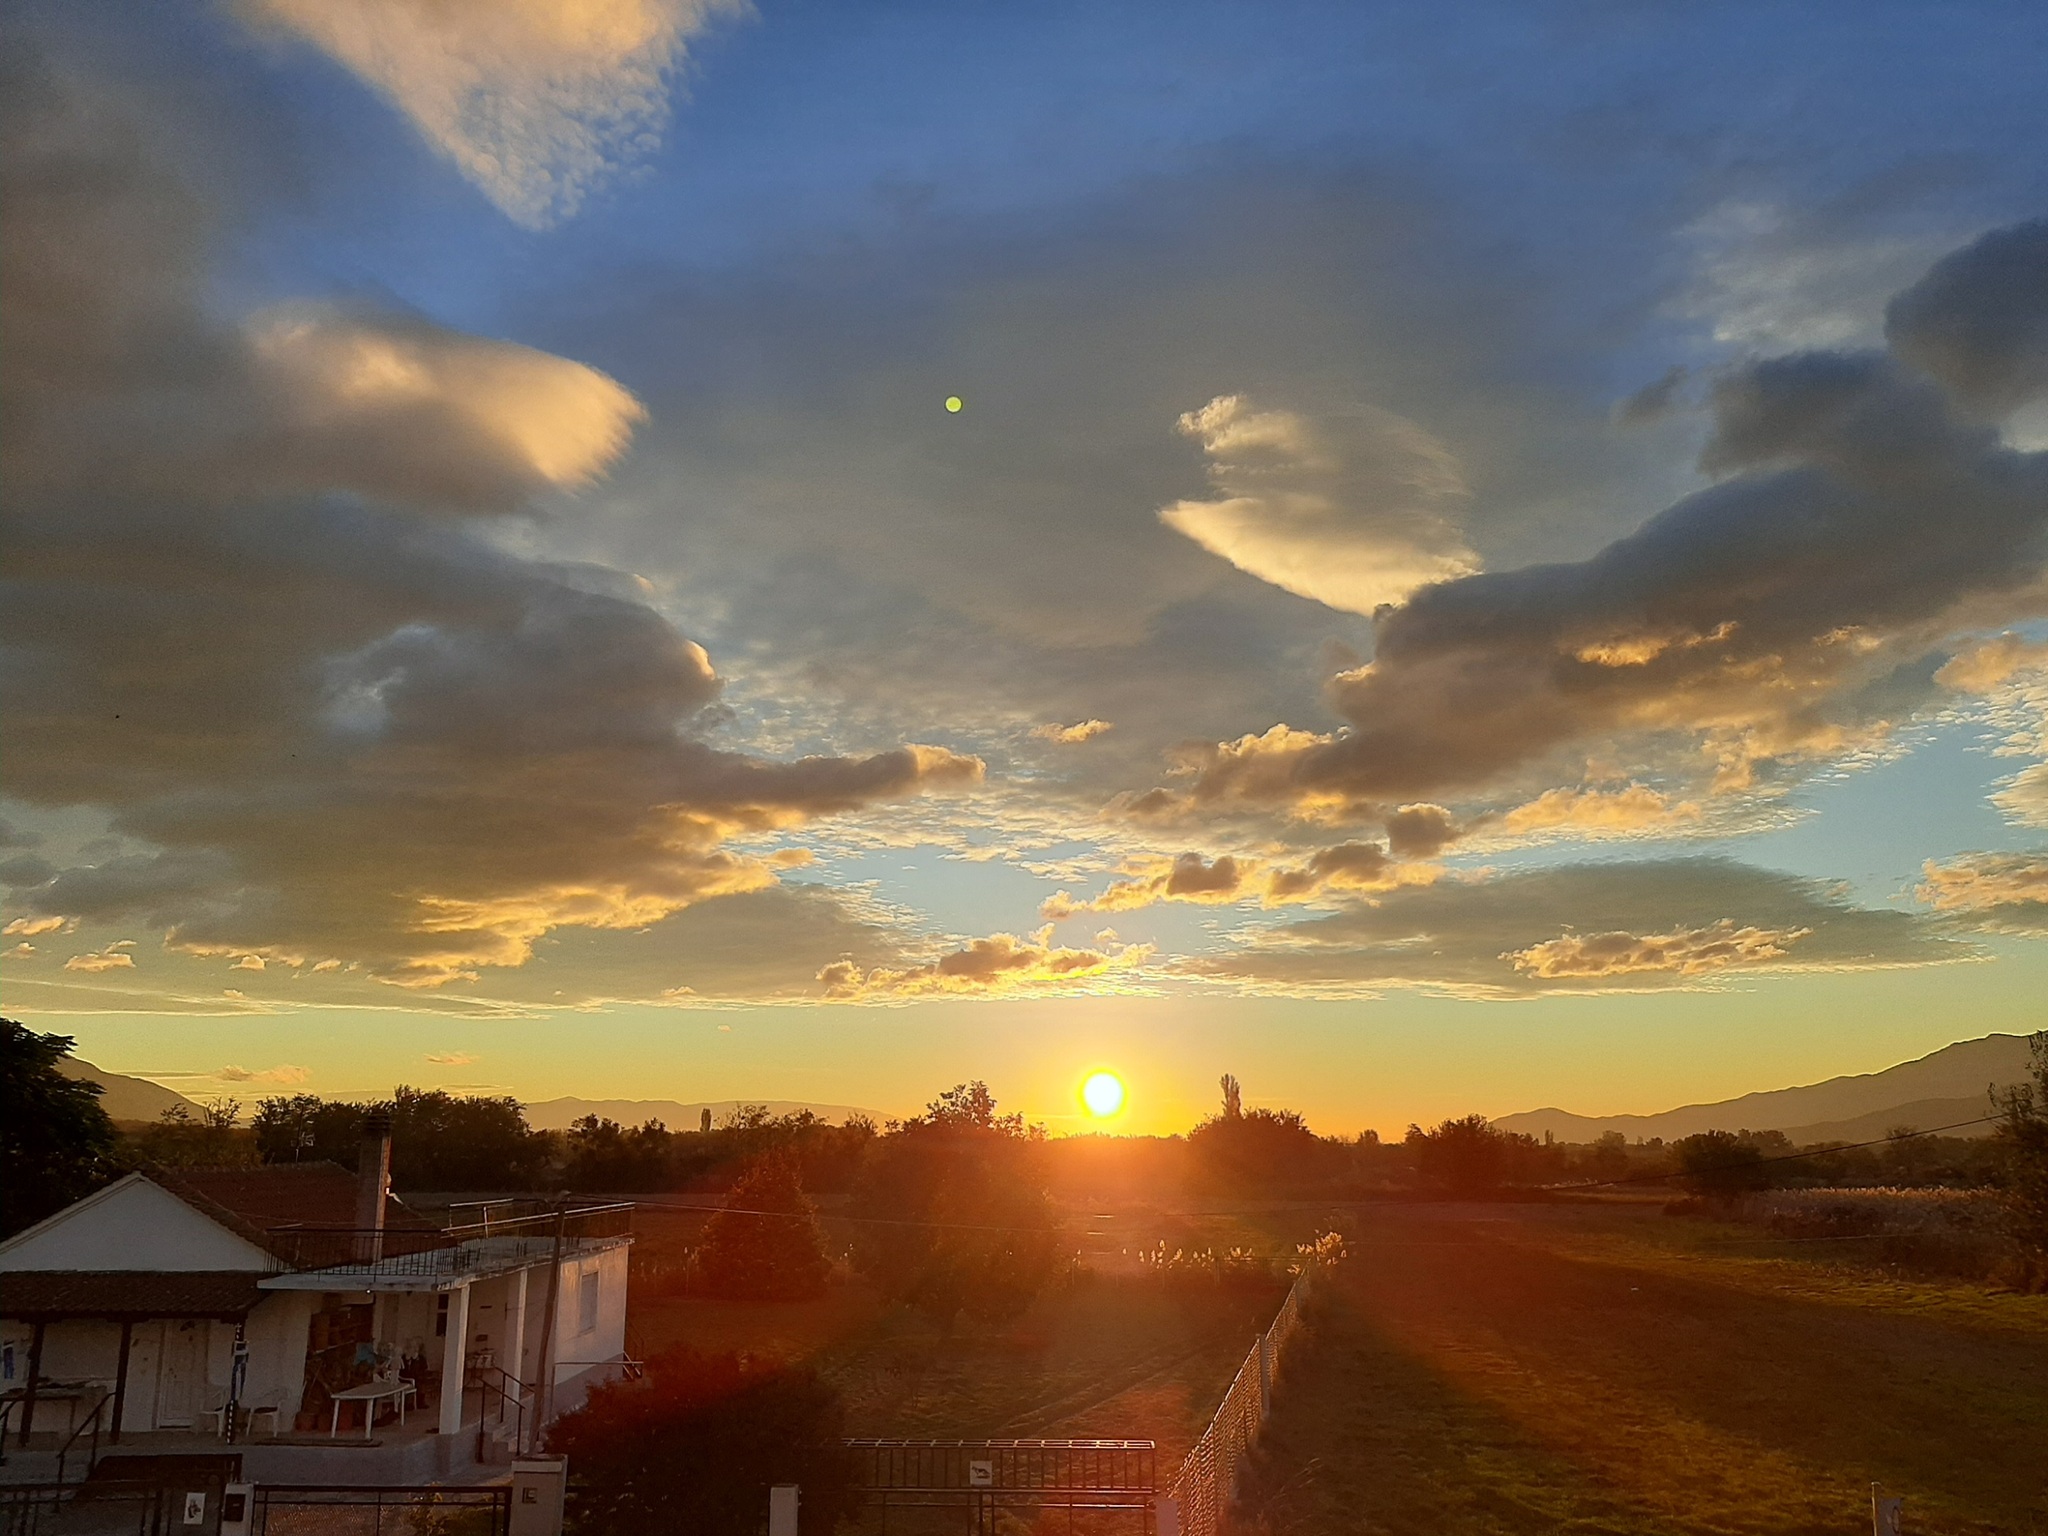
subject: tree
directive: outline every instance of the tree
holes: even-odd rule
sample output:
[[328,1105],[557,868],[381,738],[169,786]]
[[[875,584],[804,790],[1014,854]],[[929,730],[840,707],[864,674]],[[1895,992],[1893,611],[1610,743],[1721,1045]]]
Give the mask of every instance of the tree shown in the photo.
[[1061,1258],[1057,1218],[1046,1188],[1042,1128],[1026,1127],[1020,1115],[999,1115],[986,1085],[978,1081],[947,1090],[928,1106],[926,1114],[895,1125],[871,1148],[851,1207],[861,1221],[854,1260],[889,1300],[906,1302],[947,1323],[961,1313],[994,1322],[1024,1311],[1057,1273]]
[[400,1085],[388,1101],[351,1105],[304,1094],[263,1100],[251,1127],[264,1162],[331,1161],[354,1168],[366,1113],[377,1109],[389,1114],[393,1126],[392,1178],[398,1188],[444,1191],[494,1191],[531,1189],[541,1183],[547,1163],[548,1138],[527,1128],[520,1103],[511,1097],[464,1097]]
[[1223,1101],[1222,1117],[1227,1120],[1236,1120],[1242,1116],[1241,1084],[1234,1074],[1224,1073],[1220,1079]]
[[1992,1093],[1992,1102],[2003,1116],[1994,1134],[2006,1151],[2005,1194],[2026,1264],[2039,1276],[2048,1278],[2048,1030],[2030,1036],[2030,1082]]
[[661,1121],[650,1120],[630,1131],[616,1122],[592,1114],[574,1121],[563,1141],[564,1177],[571,1190],[645,1193],[670,1187],[673,1138]]
[[197,1114],[181,1103],[162,1111],[156,1123],[129,1134],[128,1141],[134,1155],[145,1161],[168,1167],[215,1167],[248,1165],[258,1160],[256,1145],[250,1131],[238,1126],[243,1105],[223,1096],[200,1106]]
[[855,1508],[854,1465],[843,1444],[841,1399],[810,1367],[763,1364],[740,1357],[679,1351],[651,1360],[646,1380],[603,1384],[548,1430],[548,1450],[566,1455],[573,1475],[566,1526],[572,1536],[643,1536],[649,1532],[688,1532],[695,1536],[757,1536],[764,1527],[770,1486],[796,1483],[802,1490],[798,1529],[805,1536],[828,1536]]
[[1485,1115],[1475,1114],[1446,1120],[1429,1132],[1411,1124],[1403,1141],[1413,1155],[1420,1181],[1461,1198],[1473,1198],[1496,1192],[1506,1180],[1508,1153],[1505,1135],[1493,1127]]
[[1680,1183],[1692,1193],[1706,1198],[1725,1199],[1768,1188],[1771,1182],[1761,1146],[1732,1132],[1712,1130],[1680,1139],[1674,1146]]
[[353,1169],[363,1129],[363,1106],[325,1100],[311,1093],[263,1099],[251,1123],[259,1157],[265,1163],[331,1161]]
[[708,1221],[700,1263],[704,1286],[711,1294],[737,1299],[799,1300],[822,1292],[830,1267],[812,1203],[804,1193],[795,1159],[787,1154],[772,1154],[752,1164],[730,1190],[727,1207]]
[[74,1049],[74,1037],[40,1034],[15,1021],[0,1018],[0,1167],[0,1237],[22,1230],[98,1189],[118,1173],[118,1132],[100,1104],[101,1085],[67,1077],[57,1064]]

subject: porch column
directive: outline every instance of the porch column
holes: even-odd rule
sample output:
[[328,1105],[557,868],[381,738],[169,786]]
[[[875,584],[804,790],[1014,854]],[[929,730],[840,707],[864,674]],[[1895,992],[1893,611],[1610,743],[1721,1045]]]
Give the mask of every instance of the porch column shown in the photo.
[[110,1444],[119,1444],[126,1398],[131,1352],[134,1318],[123,1318],[121,1325],[110,1434]]
[[523,1357],[528,1299],[528,1270],[522,1268],[509,1280],[506,1304],[508,1316],[502,1363],[508,1374],[516,1380],[523,1380]]
[[465,1280],[450,1291],[443,1348],[439,1409],[439,1432],[444,1435],[457,1435],[461,1430],[469,1319],[470,1282]]
[[33,1325],[32,1338],[28,1366],[28,1377],[22,1402],[22,1416],[17,1443],[25,1448],[29,1442],[38,1389],[46,1326],[45,1320],[36,1320]]

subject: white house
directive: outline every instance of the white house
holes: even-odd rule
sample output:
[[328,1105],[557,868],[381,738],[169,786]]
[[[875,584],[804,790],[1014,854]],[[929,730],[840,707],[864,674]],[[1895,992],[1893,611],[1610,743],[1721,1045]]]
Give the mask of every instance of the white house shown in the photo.
[[134,1173],[0,1244],[0,1396],[13,1400],[9,1428],[21,1445],[46,1444],[98,1408],[103,1441],[141,1449],[203,1434],[236,1435],[253,1474],[268,1480],[406,1482],[447,1476],[522,1427],[529,1446],[542,1420],[566,1410],[623,1364],[630,1206],[515,1211],[509,1202],[479,1209],[477,1221],[442,1227],[425,1221],[388,1193],[389,1128],[374,1127],[355,1175],[332,1163]]

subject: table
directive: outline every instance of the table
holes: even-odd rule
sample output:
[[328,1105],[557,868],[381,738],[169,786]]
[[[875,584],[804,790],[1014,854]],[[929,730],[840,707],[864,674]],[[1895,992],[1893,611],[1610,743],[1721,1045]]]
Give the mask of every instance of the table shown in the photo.
[[405,1399],[413,1390],[412,1384],[401,1377],[388,1380],[376,1380],[332,1393],[333,1410],[330,1427],[330,1439],[338,1433],[339,1410],[342,1403],[358,1401],[365,1403],[364,1439],[372,1439],[376,1402],[386,1398],[397,1398],[401,1425],[405,1417]]

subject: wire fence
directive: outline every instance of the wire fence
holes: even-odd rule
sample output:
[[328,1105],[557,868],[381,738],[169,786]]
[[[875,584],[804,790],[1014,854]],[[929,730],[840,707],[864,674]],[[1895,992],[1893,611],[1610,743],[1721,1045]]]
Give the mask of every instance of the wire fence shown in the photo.
[[[1269,1327],[1252,1346],[1206,1429],[1185,1458],[1168,1491],[1176,1512],[1180,1536],[1217,1536],[1235,1492],[1239,1473],[1266,1417],[1283,1352],[1302,1326],[1303,1310],[1319,1267],[1331,1260],[1310,1253]],[[1168,1522],[1161,1521],[1162,1536]]]

